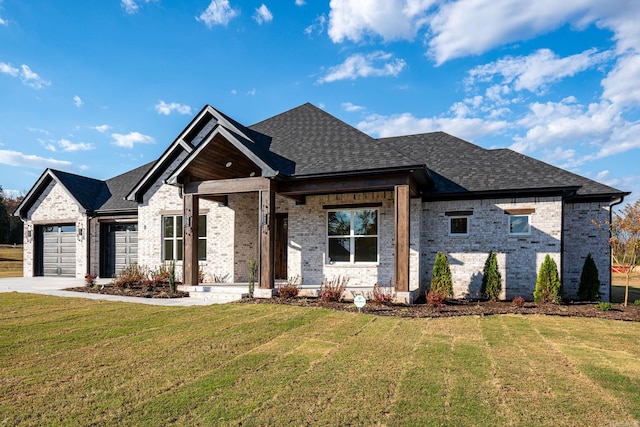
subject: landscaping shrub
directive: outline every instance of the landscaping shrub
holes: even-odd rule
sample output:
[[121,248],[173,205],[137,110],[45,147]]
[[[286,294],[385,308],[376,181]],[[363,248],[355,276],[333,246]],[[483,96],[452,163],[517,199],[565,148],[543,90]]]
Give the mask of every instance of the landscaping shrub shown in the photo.
[[608,302],[599,302],[596,307],[597,307],[598,310],[603,311],[608,311],[612,310],[612,304]]
[[562,296],[562,285],[558,273],[557,265],[553,259],[547,254],[540,268],[536,283],[536,287],[533,295],[536,303],[560,303]]
[[258,266],[257,264],[257,260],[252,258],[253,259],[250,259],[248,264],[249,276],[248,278],[249,282],[249,297],[253,299],[255,287],[255,281],[257,277],[257,270]]
[[453,296],[452,277],[447,256],[443,252],[438,252],[435,260],[432,274],[430,292],[434,292],[443,296],[444,298]]
[[437,292],[433,291],[429,291],[426,298],[427,300],[427,305],[431,307],[439,307],[444,304],[445,298],[443,295]]
[[498,269],[497,258],[496,254],[490,251],[484,266],[481,289],[481,294],[486,298],[493,301],[497,300],[502,290],[502,280],[501,275]]
[[129,266],[124,268],[118,276],[114,279],[113,286],[119,288],[125,288],[138,287],[142,286],[144,281],[147,280],[148,272],[142,267],[135,263]]
[[640,299],[636,300],[633,302],[634,307],[635,306],[640,306]]
[[89,287],[93,287],[95,284],[95,275],[89,273],[85,275],[85,286]]
[[371,301],[374,303],[379,305],[392,303],[395,298],[395,294],[391,285],[391,279],[388,286],[382,287],[379,286],[378,283],[374,284]]
[[170,290],[173,293],[177,292],[176,291],[176,282],[175,265],[175,261],[171,259],[168,270],[169,275],[168,278]]
[[342,297],[344,290],[345,290],[349,280],[347,277],[339,276],[330,280],[325,280],[321,287],[321,292],[320,297],[323,302],[328,302],[333,301],[335,302],[342,301]]
[[299,292],[299,287],[303,284],[303,280],[300,276],[296,276],[288,279],[286,284],[281,284],[278,288],[278,294],[280,298],[287,299],[293,298],[297,296]]
[[600,285],[598,271],[590,252],[586,258],[583,267],[580,278],[579,290],[578,291],[578,296],[581,300],[594,301],[600,299],[600,291],[599,293]]
[[523,308],[525,303],[525,299],[523,297],[519,296],[518,296],[513,299],[512,304],[518,308]]

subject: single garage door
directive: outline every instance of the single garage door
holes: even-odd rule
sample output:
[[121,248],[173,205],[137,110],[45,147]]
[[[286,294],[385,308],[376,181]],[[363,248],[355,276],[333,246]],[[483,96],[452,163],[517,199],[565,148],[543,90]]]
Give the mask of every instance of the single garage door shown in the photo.
[[138,262],[138,231],[137,224],[133,223],[114,223],[110,224],[103,224],[103,262],[101,274],[102,277],[111,277],[114,275],[119,275],[122,270],[130,265]]
[[68,276],[75,277],[76,269],[76,229],[75,225],[48,225],[42,227],[42,271],[44,276]]

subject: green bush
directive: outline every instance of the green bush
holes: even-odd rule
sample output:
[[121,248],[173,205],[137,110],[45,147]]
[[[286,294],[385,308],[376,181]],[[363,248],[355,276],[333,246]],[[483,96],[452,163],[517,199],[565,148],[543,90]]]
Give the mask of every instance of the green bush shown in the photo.
[[597,307],[598,310],[603,311],[608,311],[612,310],[612,304],[608,302],[599,302],[596,307]]
[[496,254],[490,251],[484,266],[481,289],[481,294],[486,298],[493,301],[497,300],[502,290],[502,280],[501,275],[498,269],[497,258]]
[[447,256],[443,252],[438,252],[436,256],[432,273],[430,292],[438,293],[444,297],[452,297],[453,295],[452,277]]
[[580,278],[579,290],[578,291],[578,296],[581,300],[594,301],[600,299],[600,291],[599,293],[600,283],[597,268],[590,252],[585,260]]
[[142,286],[144,281],[147,280],[148,274],[148,270],[142,267],[135,263],[134,263],[122,269],[120,273],[115,279],[112,285],[117,288],[125,288],[138,287]]
[[636,300],[633,302],[634,307],[635,306],[640,306],[640,299]]
[[560,303],[562,296],[562,285],[559,277],[557,265],[553,259],[547,254],[540,268],[536,283],[536,287],[533,295],[536,303]]

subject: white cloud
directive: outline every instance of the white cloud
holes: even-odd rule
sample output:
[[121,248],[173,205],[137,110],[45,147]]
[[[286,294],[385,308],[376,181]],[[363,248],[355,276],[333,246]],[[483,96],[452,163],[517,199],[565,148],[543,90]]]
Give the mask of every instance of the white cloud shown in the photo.
[[427,13],[436,0],[330,0],[329,27],[328,34],[333,42],[338,43],[348,40],[359,42],[367,35],[378,35],[387,41],[401,39],[413,39],[417,34],[418,30],[427,24]]
[[381,137],[387,137],[430,132],[439,131],[443,131],[461,138],[468,140],[473,140],[489,134],[496,133],[507,128],[508,124],[506,121],[489,121],[476,118],[454,117],[443,117],[419,118],[410,113],[404,113],[386,116],[374,114],[367,117],[356,126],[364,132]]
[[257,92],[255,88],[252,89],[248,91],[247,90],[247,95],[252,96],[256,95]]
[[619,59],[614,68],[602,82],[603,90],[603,97],[618,105],[622,108],[628,106],[640,106],[640,54],[630,54],[624,56]]
[[13,77],[19,77],[22,82],[26,85],[31,87],[35,89],[41,89],[42,87],[51,85],[51,82],[43,79],[36,73],[32,71],[30,67],[24,64],[22,64],[20,68],[13,67],[11,64],[0,62],[0,73],[7,74]]
[[273,20],[273,16],[271,12],[265,4],[261,4],[261,6],[260,7],[255,9],[255,13],[253,17],[254,21],[255,19],[258,24],[268,23],[272,21]]
[[363,106],[359,106],[351,103],[349,102],[344,102],[346,103],[342,103],[341,105],[344,110],[348,112],[356,112],[361,111],[365,109]]
[[221,25],[226,26],[229,22],[232,19],[238,15],[239,11],[231,8],[228,0],[212,0],[207,9],[196,18],[197,21],[202,22],[210,28],[216,25]]
[[67,168],[73,164],[68,161],[57,160],[52,158],[45,158],[34,155],[28,155],[12,150],[0,150],[0,164],[4,164],[12,166],[27,167],[38,169],[53,168]]
[[4,19],[1,16],[0,18],[0,25],[8,26],[6,25],[8,25],[8,21]]
[[[121,6],[125,11],[128,14],[134,14],[138,12],[140,6],[139,5],[139,0],[121,0]],[[147,3],[148,3],[152,1],[157,1],[155,0],[141,0]]]
[[229,92],[233,95],[235,95],[239,92],[235,89],[233,89]]
[[165,103],[162,99],[157,105],[156,103],[155,107],[156,111],[160,114],[168,115],[175,111],[180,114],[187,115],[191,114],[192,110],[190,106],[172,102],[170,103]]
[[100,125],[92,127],[92,129],[96,130],[99,132],[103,133],[107,131],[110,127],[109,125],[103,124],[105,125]]
[[149,136],[142,134],[138,132],[131,132],[127,134],[114,133],[111,135],[113,139],[112,144],[121,147],[129,148],[133,148],[134,144],[138,143],[147,144],[151,144],[155,143],[155,139]]
[[359,77],[390,76],[397,76],[406,66],[406,62],[401,59],[393,58],[392,54],[379,51],[366,55],[358,54],[354,54],[347,58],[343,63],[333,67],[330,67],[326,75],[318,79],[317,83],[324,83],[348,79],[353,80]]
[[305,0],[295,0],[295,4],[298,6],[302,6],[306,4]]
[[310,36],[314,34],[319,34],[323,33],[326,25],[327,19],[325,15],[321,15],[316,18],[312,24],[305,28],[304,33],[305,35]]
[[31,70],[29,66],[22,64],[21,67],[20,77],[22,82],[27,85],[35,89],[41,89],[42,87],[51,85],[51,82],[43,79],[36,73]]
[[541,49],[530,55],[515,57],[508,56],[493,62],[475,67],[468,72],[469,76],[468,84],[472,84],[476,81],[486,82],[493,81],[494,76],[498,75],[502,77],[501,85],[512,85],[516,91],[526,90],[533,92],[544,91],[548,85],[600,64],[611,57],[611,52],[598,52],[594,49],[590,49],[578,54],[562,58],[558,57],[555,53],[548,49]]
[[79,107],[83,105],[83,102],[81,98],[77,95],[76,94],[73,98],[74,103],[76,107]]
[[58,142],[59,147],[65,152],[86,151],[92,150],[95,148],[93,144],[80,142],[81,143],[73,143],[65,139],[60,139]]
[[11,65],[3,62],[0,62],[0,73],[7,74],[13,77],[14,77],[18,76],[19,70]]

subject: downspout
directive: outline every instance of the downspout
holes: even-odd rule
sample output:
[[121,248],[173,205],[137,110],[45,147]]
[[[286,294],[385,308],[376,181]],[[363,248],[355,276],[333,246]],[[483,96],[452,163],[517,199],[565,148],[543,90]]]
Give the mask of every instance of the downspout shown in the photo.
[[[609,274],[609,301],[611,300],[612,282],[612,261],[611,250],[611,246],[609,243],[609,266],[608,270]],[[609,224],[612,224],[613,220],[613,209],[614,207],[623,203],[625,198],[625,195],[620,196],[620,200],[609,205],[610,210],[609,213]],[[611,239],[611,228],[609,225],[609,239]]]

